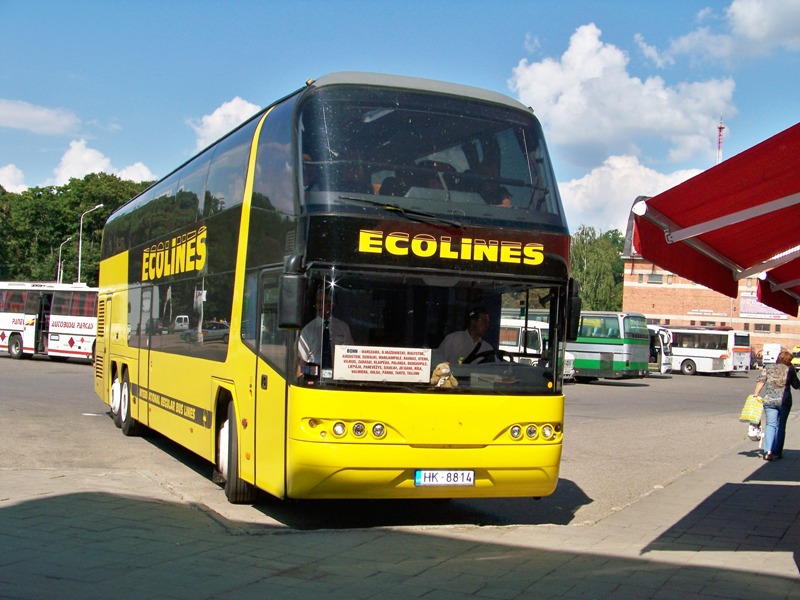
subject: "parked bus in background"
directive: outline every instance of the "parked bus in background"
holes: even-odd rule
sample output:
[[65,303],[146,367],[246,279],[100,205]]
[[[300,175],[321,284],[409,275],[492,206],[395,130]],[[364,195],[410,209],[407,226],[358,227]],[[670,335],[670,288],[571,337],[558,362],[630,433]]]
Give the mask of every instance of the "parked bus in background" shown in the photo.
[[[526,364],[536,365],[543,356],[546,361],[550,354],[548,334],[549,330],[546,320],[536,319],[532,313],[526,323],[525,318],[503,316],[501,321],[498,351],[508,353],[512,360]],[[574,368],[574,356],[568,351],[564,352],[563,375],[563,380],[573,380],[575,375]],[[504,309],[503,314],[507,314],[508,311]]]
[[656,369],[662,374],[666,374],[671,373],[672,369],[672,347],[671,349],[672,337],[670,331],[662,326],[655,324],[649,324],[648,328],[650,336],[650,353],[649,360],[650,364],[654,364]]
[[649,352],[650,336],[645,316],[638,313],[590,311],[583,311],[581,315],[579,333],[576,340],[568,343],[567,348],[575,357],[575,377],[577,382],[587,382],[600,378],[616,379],[623,378],[640,378],[647,377],[649,373]]
[[68,358],[92,359],[95,344],[97,288],[90,288],[83,284],[65,284],[42,282],[0,282],[0,349],[4,344],[10,356],[15,359],[30,357],[34,355],[45,355],[54,360],[64,360]]
[[727,374],[749,371],[751,358],[750,339],[749,333],[726,327],[687,327],[665,326],[672,334],[672,369],[686,375],[692,375],[696,373],[720,373]]
[[[100,268],[99,328],[94,386],[126,436],[149,426],[208,460],[231,503],[250,503],[258,488],[280,498],[430,498],[543,496],[552,493],[558,480],[563,434],[562,353],[533,365],[510,360],[499,349],[501,306],[512,305],[549,312],[548,336],[561,348],[576,330],[580,304],[569,276],[569,231],[539,122],[527,107],[500,94],[452,84],[386,75],[339,73],[313,81],[259,113],[112,214],[104,230]],[[472,360],[443,364],[439,347],[446,335],[463,331],[473,316],[480,319],[492,351],[472,352]],[[139,324],[162,315],[187,315],[188,329],[153,334]],[[204,324],[213,320],[229,324],[229,337],[206,338]]]

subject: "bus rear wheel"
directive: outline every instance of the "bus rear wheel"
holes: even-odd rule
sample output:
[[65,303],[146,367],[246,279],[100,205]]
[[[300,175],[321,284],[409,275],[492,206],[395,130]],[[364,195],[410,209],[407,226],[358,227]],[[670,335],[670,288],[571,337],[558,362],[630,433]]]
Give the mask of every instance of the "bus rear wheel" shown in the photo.
[[685,360],[681,365],[681,373],[685,375],[692,375],[696,374],[696,367],[695,363],[691,360]]
[[117,429],[121,427],[120,413],[121,393],[121,383],[119,377],[115,375],[115,376],[109,390],[109,404],[112,420]]
[[21,359],[23,356],[23,346],[21,337],[17,334],[12,334],[9,340],[8,347],[8,352],[12,359]]
[[238,471],[238,432],[235,407],[232,401],[227,406],[227,418],[221,425],[219,433],[218,469],[225,481],[224,486],[225,494],[229,502],[233,504],[252,504],[256,498],[256,490],[254,486],[240,479]]

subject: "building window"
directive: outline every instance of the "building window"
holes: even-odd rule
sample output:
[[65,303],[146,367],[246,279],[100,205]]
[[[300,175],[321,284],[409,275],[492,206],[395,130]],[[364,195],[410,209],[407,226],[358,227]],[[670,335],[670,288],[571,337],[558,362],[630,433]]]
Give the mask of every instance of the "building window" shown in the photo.
[[713,321],[701,321],[700,324],[701,327],[713,327],[717,324]]
[[665,319],[665,325],[670,325],[670,319]]
[[695,326],[696,324],[697,323],[693,320],[690,321],[690,326]]
[[771,331],[771,327],[769,323],[755,323],[754,326],[754,331],[759,332],[769,332]]
[[648,283],[655,283],[659,284],[663,283],[663,274],[660,274],[652,273],[648,275]]
[[744,324],[744,331],[749,331],[749,324],[750,323],[746,322]]
[[667,284],[672,284],[673,282],[673,274],[668,274],[667,279]]
[[781,331],[781,326],[780,324],[776,324],[775,327],[775,333],[780,333]]
[[643,274],[639,273],[641,274],[638,274],[638,283],[643,283]]

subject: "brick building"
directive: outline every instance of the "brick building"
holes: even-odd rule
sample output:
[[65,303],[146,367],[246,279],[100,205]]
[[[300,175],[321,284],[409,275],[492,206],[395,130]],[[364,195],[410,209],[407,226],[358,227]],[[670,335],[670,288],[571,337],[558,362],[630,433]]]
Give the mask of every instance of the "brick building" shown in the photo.
[[645,313],[649,323],[671,325],[728,326],[749,332],[751,337],[751,346],[754,352],[760,351],[764,343],[778,343],[790,351],[800,344],[800,319],[792,317],[759,303],[756,298],[757,278],[751,277],[740,280],[738,297],[734,299],[662,269],[632,251],[632,219],[628,225],[624,254],[623,311]]

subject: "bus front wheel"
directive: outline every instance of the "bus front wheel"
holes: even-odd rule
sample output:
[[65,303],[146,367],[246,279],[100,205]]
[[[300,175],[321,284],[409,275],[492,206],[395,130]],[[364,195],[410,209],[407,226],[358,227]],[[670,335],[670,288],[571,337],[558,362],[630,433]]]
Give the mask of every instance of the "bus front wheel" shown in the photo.
[[126,436],[136,436],[140,434],[142,426],[139,422],[132,417],[131,412],[131,404],[130,385],[128,371],[124,369],[120,390],[119,413],[122,433]]
[[13,334],[9,339],[8,348],[8,352],[12,359],[19,359],[23,357],[23,346],[21,337],[17,334]]
[[681,365],[681,373],[685,375],[692,375],[696,374],[696,367],[695,363],[691,360],[685,360]]
[[229,402],[227,409],[227,417],[220,427],[219,436],[218,469],[225,481],[224,486],[225,494],[229,502],[236,504],[252,504],[256,498],[256,489],[250,484],[240,479],[238,471],[238,432],[234,402]]

